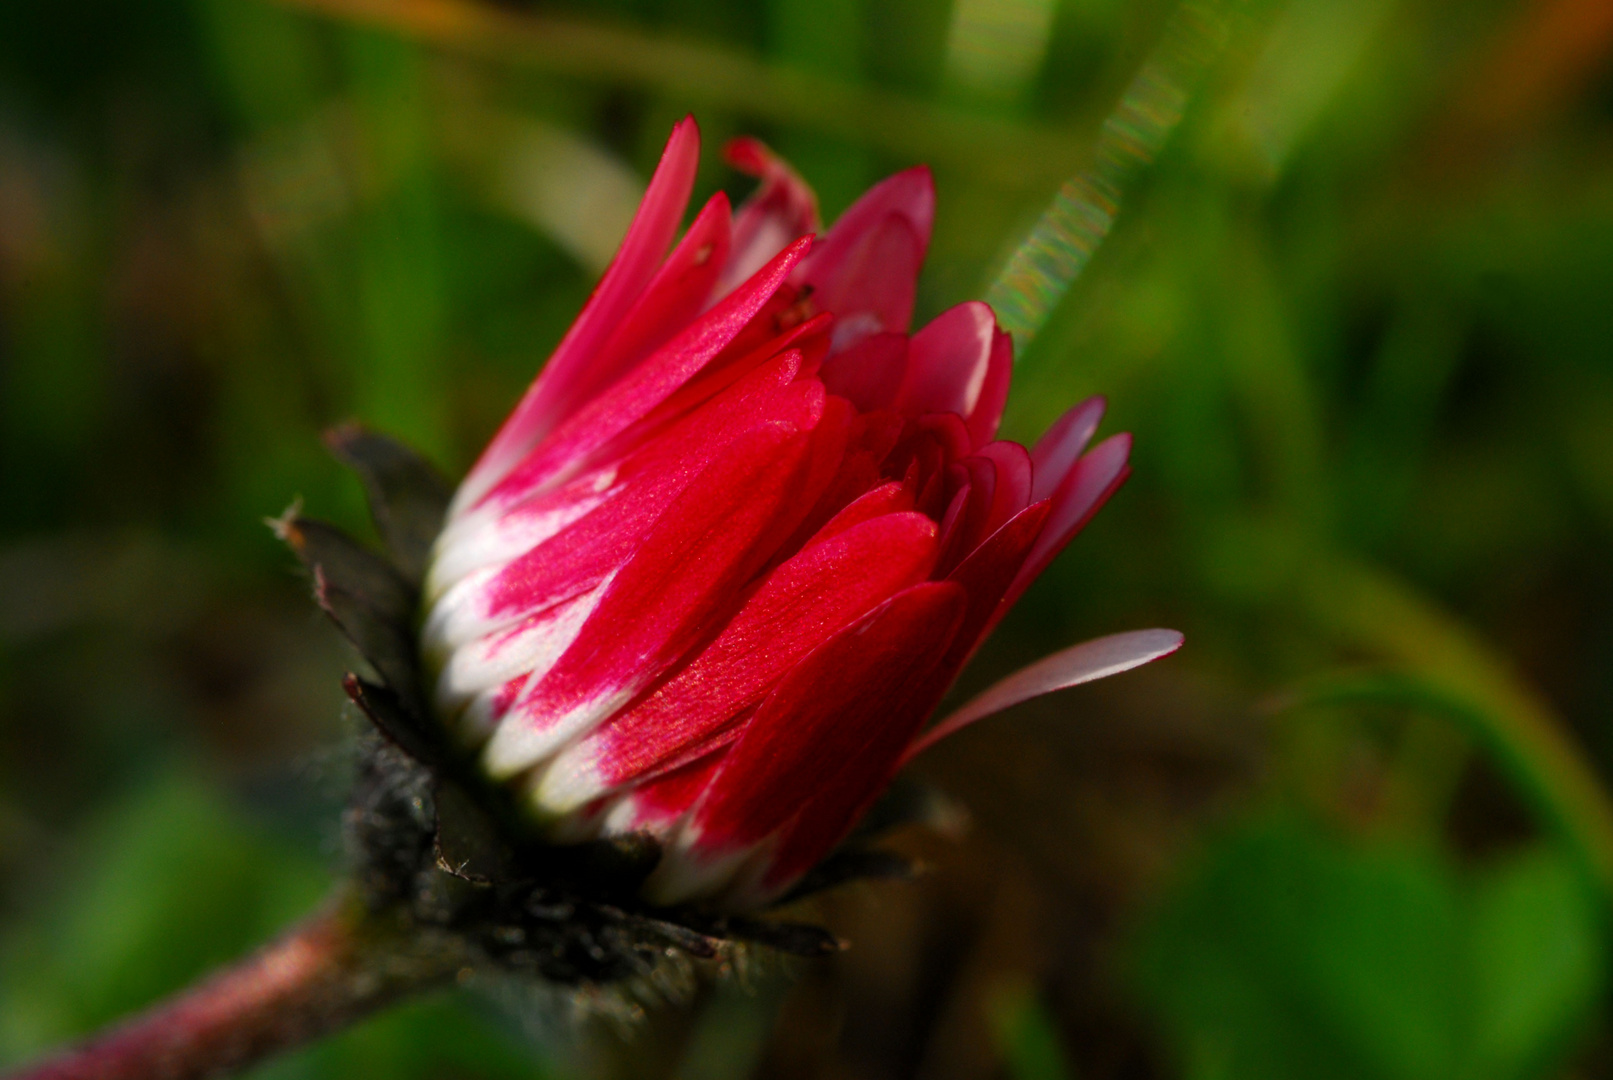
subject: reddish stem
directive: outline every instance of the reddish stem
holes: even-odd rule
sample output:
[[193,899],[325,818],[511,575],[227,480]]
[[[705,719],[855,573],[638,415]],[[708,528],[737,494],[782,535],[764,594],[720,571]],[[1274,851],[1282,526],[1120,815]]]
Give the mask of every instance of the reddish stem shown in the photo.
[[407,994],[446,980],[464,963],[462,954],[447,940],[388,926],[340,903],[304,923],[242,962],[54,1057],[13,1074],[12,1080],[179,1080],[224,1075],[338,1029]]

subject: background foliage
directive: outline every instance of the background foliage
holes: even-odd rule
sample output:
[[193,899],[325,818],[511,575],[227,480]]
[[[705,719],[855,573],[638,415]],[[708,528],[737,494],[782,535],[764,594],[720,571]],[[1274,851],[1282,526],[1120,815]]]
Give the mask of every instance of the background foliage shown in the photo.
[[[1225,18],[1229,43],[1163,158],[1128,196],[1116,232],[1020,363],[1007,434],[1029,440],[1077,395],[1109,393],[1112,429],[1136,432],[1135,478],[1009,620],[963,689],[1081,636],[1151,624],[1183,628],[1190,647],[1155,668],[1019,709],[928,754],[920,769],[973,815],[965,834],[905,839],[937,869],[919,884],[849,890],[818,913],[855,946],[833,962],[784,972],[765,964],[651,1016],[627,1042],[607,1023],[566,1038],[534,1021],[547,1007],[497,985],[438,995],[260,1072],[261,1077],[1537,1077],[1601,1075],[1613,1068],[1606,933],[1613,904],[1613,558],[1613,13],[1599,0],[1249,0]],[[0,1063],[17,1062],[183,983],[311,908],[330,880],[348,733],[337,680],[349,660],[261,520],[299,495],[316,514],[364,529],[357,487],[321,449],[321,427],[357,415],[461,471],[566,327],[612,248],[671,122],[693,108],[708,146],[697,193],[747,188],[712,152],[731,134],[753,131],[793,158],[833,216],[878,176],[920,160],[934,164],[941,204],[920,316],[979,294],[1059,183],[1074,172],[1171,11],[1161,0],[619,0],[544,4],[458,0],[78,0],[8,8],[0,56]]]

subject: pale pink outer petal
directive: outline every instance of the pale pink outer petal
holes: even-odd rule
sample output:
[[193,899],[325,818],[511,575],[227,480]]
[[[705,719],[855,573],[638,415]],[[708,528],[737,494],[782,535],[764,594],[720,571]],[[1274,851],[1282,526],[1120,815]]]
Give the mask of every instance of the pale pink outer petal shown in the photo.
[[675,234],[692,191],[699,155],[699,130],[691,116],[677,123],[620,249],[576,321],[531,386],[471,470],[454,498],[453,511],[474,504],[563,418],[554,407],[584,373],[595,352],[613,332],[654,276]]
[[844,213],[791,278],[791,284],[812,288],[816,307],[836,313],[835,350],[843,348],[871,333],[909,329],[918,273],[930,242],[935,202],[933,179],[927,168],[917,167],[889,177],[869,190]]
[[501,686],[477,695],[460,713],[455,722],[456,732],[463,745],[472,748],[479,746],[496,730],[497,725],[507,713],[530,680],[530,676],[523,674],[512,679]]
[[755,138],[741,137],[730,141],[723,152],[726,160],[737,169],[762,180],[761,186],[739,209],[733,224],[733,247],[718,286],[719,294],[725,293],[750,276],[786,246],[801,236],[821,232],[816,196],[810,186],[781,158]]
[[695,803],[724,759],[726,748],[696,758],[611,799],[606,800],[605,830],[610,834],[619,835],[642,830],[664,839]]
[[437,712],[451,723],[475,698],[497,689],[515,677],[541,678],[569,648],[611,581],[608,577],[590,591],[571,600],[559,603],[510,627],[459,646],[452,651],[437,680],[434,695]]
[[475,508],[447,522],[436,543],[434,557],[421,593],[425,602],[435,607],[450,588],[475,571],[497,569],[555,536],[611,499],[620,490],[615,467],[600,470],[502,512],[496,507]]
[[1106,409],[1106,398],[1094,396],[1071,408],[1044,433],[1031,451],[1034,468],[1034,480],[1031,499],[1037,501],[1051,496],[1077,461],[1096,432]]
[[1121,433],[1106,440],[1080,459],[1069,471],[1052,498],[1053,509],[1036,544],[1004,598],[1004,608],[1011,605],[1097,512],[1129,475],[1128,459],[1132,442],[1130,434]]
[[1114,634],[1066,648],[1024,668],[991,686],[915,739],[904,754],[903,764],[933,745],[978,720],[1039,696],[1125,672],[1177,651],[1185,641],[1182,634],[1174,630],[1152,629]]
[[[821,389],[814,400],[810,384],[778,382],[794,366],[780,361],[730,389],[724,399],[696,412],[622,466],[622,480],[615,496],[529,549],[498,565],[468,572],[438,598],[421,632],[429,654],[461,646],[473,638],[495,632],[588,590],[633,555],[647,532],[707,464],[731,452],[732,444],[769,423],[821,410]],[[445,548],[440,555],[446,560],[454,551]]]

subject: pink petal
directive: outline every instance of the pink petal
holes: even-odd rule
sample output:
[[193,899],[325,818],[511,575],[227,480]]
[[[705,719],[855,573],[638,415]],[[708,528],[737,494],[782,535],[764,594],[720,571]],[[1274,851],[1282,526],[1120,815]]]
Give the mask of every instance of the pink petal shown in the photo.
[[568,652],[511,712],[487,747],[485,765],[496,776],[508,776],[534,765],[626,704],[691,646],[705,624],[732,600],[737,587],[755,573],[800,520],[799,500],[805,479],[817,466],[814,433],[776,422],[734,442],[690,483],[639,543]]
[[928,168],[919,167],[894,175],[872,188],[842,215],[792,281],[812,288],[818,309],[834,312],[842,325],[837,330],[837,345],[843,347],[869,333],[909,328],[918,271],[928,247],[934,212],[934,185]]
[[957,485],[941,521],[942,553],[938,564],[943,574],[950,572],[975,545],[974,533],[982,525],[989,508],[995,486],[995,467],[991,462],[973,458],[967,465],[956,463],[950,468],[961,473],[974,472],[973,476]]
[[804,283],[813,289],[812,303],[820,309],[835,313],[832,351],[844,350],[868,335],[885,331],[905,331],[910,324],[919,272],[923,261],[922,243],[907,220],[892,214],[859,238],[859,243],[846,254],[832,277],[810,279]]
[[468,574],[437,601],[422,634],[432,648],[455,646],[590,590],[622,564],[641,546],[643,536],[709,464],[733,452],[733,443],[776,423],[806,428],[821,418],[825,399],[820,383],[789,381],[796,369],[796,354],[786,353],[760,368],[650,442],[619,468],[614,496],[501,568]]
[[1052,499],[1053,507],[1046,526],[1004,599],[1005,606],[1012,604],[1068,543],[1091,519],[1129,475],[1128,459],[1132,441],[1129,434],[1122,433],[1105,440],[1078,461],[1061,483]]
[[1031,452],[1034,469],[1034,481],[1031,498],[1036,501],[1052,496],[1070,469],[1080,457],[1098,428],[1106,408],[1106,398],[1095,396],[1070,409],[1044,433]]
[[691,192],[699,155],[699,130],[691,116],[676,124],[644,197],[621,246],[584,309],[541,372],[480,457],[455,497],[455,510],[475,504],[501,477],[551,430],[562,417],[555,402],[569,397],[572,385],[584,376],[596,351],[615,329],[650,281],[675,234]]
[[[739,341],[730,342],[701,372],[641,418],[622,430],[588,454],[583,463],[585,468],[596,468],[632,453],[635,448],[665,432],[670,425],[693,412],[781,355],[792,355],[796,366],[791,377],[799,377],[811,371],[814,353],[823,345],[822,327],[833,319],[825,315],[769,336],[754,348],[738,350]],[[765,317],[765,312],[757,315],[742,333],[745,337]]]
[[826,639],[905,588],[924,580],[935,562],[935,523],[915,513],[878,517],[811,546],[773,571],[723,632],[683,670],[625,713],[619,714],[559,755],[547,770],[536,796],[547,811],[566,812],[665,764],[752,708],[786,672]]
[[903,764],[936,743],[976,721],[1036,697],[1124,672],[1175,652],[1183,644],[1183,636],[1175,630],[1154,629],[1115,634],[1079,644],[1049,656],[996,683],[915,739],[903,757]]
[[890,482],[869,490],[847,505],[813,534],[812,543],[820,543],[862,523],[885,515],[902,513],[911,510],[913,504],[912,495],[900,483]]
[[695,319],[706,307],[729,253],[729,209],[726,195],[719,192],[711,198],[629,312],[624,317],[564,401],[557,402],[557,409],[567,414],[608,387]]
[[815,787],[811,799],[771,842],[768,861],[751,863],[757,869],[731,886],[730,899],[736,906],[755,907],[773,900],[833,850],[840,843],[888,785],[904,761],[904,750],[939,700],[950,681],[941,662],[914,696],[880,720],[868,744],[844,756],[844,764],[833,777]]
[[[920,243],[919,252],[921,257],[927,250],[933,225],[935,198],[933,178],[926,166],[918,166],[890,176],[867,191],[844,212],[825,236],[809,264],[804,266],[795,279],[797,283],[809,282],[818,283],[838,276],[846,259],[872,230],[891,217],[903,220]],[[907,329],[905,325],[893,329]]]
[[973,409],[966,417],[972,440],[977,447],[987,444],[995,437],[1007,402],[1013,367],[1013,342],[1011,337],[1000,329],[994,329],[991,350],[984,382]]
[[884,409],[861,413],[857,419],[857,430],[852,439],[855,448],[865,450],[880,462],[884,462],[895,448],[902,437],[906,426],[906,421],[894,411]]
[[698,800],[724,759],[724,751],[718,750],[693,760],[654,778],[624,794],[607,815],[606,828],[608,832],[619,835],[646,830],[655,836],[664,836],[673,824],[685,815]]
[[1034,470],[1031,454],[1020,444],[1007,441],[995,441],[985,445],[976,451],[976,455],[991,460],[996,466],[996,486],[991,507],[984,526],[984,534],[989,535],[1032,502]]
[[[788,556],[825,537],[824,530],[852,505],[879,484],[880,476],[877,460],[865,450],[849,444],[839,461],[836,473],[826,486],[818,501],[801,522],[795,534],[781,546],[781,555]],[[830,403],[843,403],[849,414],[847,428],[855,428],[856,418],[850,405],[840,398],[830,397]],[[901,509],[912,509],[909,504]]]
[[[823,539],[822,532],[834,523],[834,529],[842,529],[862,519],[840,519],[840,515],[847,511],[880,483],[882,464],[901,435],[904,425],[900,417],[886,411],[857,414],[851,409],[846,446],[836,477],[830,482],[817,503],[802,522],[797,533],[783,547],[791,553],[814,538]],[[910,491],[901,505],[900,510],[914,509]],[[831,397],[831,402],[844,400]]]
[[[865,753],[849,762],[844,772],[821,790],[776,839],[762,872],[736,886],[738,903],[753,906],[775,898],[834,847],[866,811],[894,774],[919,752],[976,719],[1038,695],[1115,674],[1172,652],[1181,645],[1181,636],[1173,631],[1145,631],[1102,639],[1061,652],[1001,682],[895,754]],[[934,685],[937,697],[950,680],[949,664],[943,660]],[[919,716],[927,714],[935,699],[929,698]],[[948,655],[957,653],[956,642]]]
[[957,627],[963,608],[963,589],[952,583],[925,582],[900,593],[864,619],[840,631],[785,675],[733,746],[693,819],[695,848],[713,851],[747,846],[771,834],[863,754],[881,750],[895,736],[904,747],[920,717],[911,717],[912,703],[927,698],[934,669]]
[[[856,416],[855,410],[843,399],[826,394],[821,420],[814,432],[815,443],[809,468],[800,480],[796,494],[798,502],[794,529],[790,535],[778,537],[778,551],[772,561],[776,563],[795,553],[803,543],[797,536],[810,515],[820,512],[831,486],[841,479],[840,468],[846,459],[849,440],[853,433]],[[807,380],[806,384],[821,392],[823,385],[815,380]]]
[[914,439],[931,439],[941,448],[943,464],[969,456],[973,446],[966,425],[961,416],[952,412],[936,412],[919,416],[909,423],[909,431]]
[[650,413],[683,386],[734,340],[774,293],[811,244],[806,238],[782,252],[773,262],[707,312],[570,419],[523,460],[498,486],[517,498],[538,487],[564,481],[594,451]]
[[[832,639],[785,677],[748,725],[669,846],[644,891],[653,902],[675,903],[728,885],[742,906],[753,906],[781,891],[789,883],[768,870],[768,850],[784,840],[791,863],[784,874],[795,876],[829,850],[888,779],[897,757],[940,695],[933,677],[936,657],[946,648],[961,601],[955,586],[933,582],[915,586]],[[766,875],[769,884],[760,886],[754,879]]]
[[904,483],[915,488],[915,508],[933,518],[943,518],[956,489],[944,452],[938,443],[931,440],[918,444],[915,457],[904,477]]
[[761,186],[741,207],[734,222],[733,249],[718,289],[725,292],[751,275],[787,245],[801,236],[821,231],[816,198],[812,190],[786,162],[754,138],[742,137],[730,141],[724,151],[724,158],[737,169],[762,180]]
[[832,393],[848,398],[862,411],[893,408],[907,372],[908,336],[900,332],[874,333],[826,360],[820,376]]
[[[834,316],[826,312],[816,311],[796,287],[787,283],[779,286],[752,318],[725,348],[711,367],[712,371],[720,370],[728,362],[758,350],[777,349],[774,343],[780,335],[805,333],[822,334],[825,339]],[[810,244],[813,238],[807,237],[796,242],[791,248]],[[804,342],[800,347],[805,352],[810,351]]]
[[[958,305],[939,315],[916,334],[910,340],[906,377],[897,398],[897,409],[913,417],[927,413],[952,413],[965,418],[972,414],[981,400],[993,354],[993,343],[996,332],[994,316],[986,304],[976,301]],[[970,444],[975,445],[972,431]]]
[[1049,500],[1032,504],[995,531],[949,573],[947,579],[962,586],[968,597],[966,612],[947,662],[949,680],[959,670],[1004,611],[1003,598],[1021,571],[1026,557],[1045,530],[1052,508]]

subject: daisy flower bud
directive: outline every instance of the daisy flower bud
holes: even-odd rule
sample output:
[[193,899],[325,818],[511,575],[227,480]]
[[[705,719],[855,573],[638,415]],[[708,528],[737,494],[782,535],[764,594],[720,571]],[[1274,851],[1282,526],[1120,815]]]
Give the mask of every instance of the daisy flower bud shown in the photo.
[[647,902],[752,909],[782,895],[843,839],[905,761],[939,736],[1028,697],[1136,666],[1177,648],[1174,631],[1144,631],[1077,646],[1010,678],[926,732],[926,722],[985,635],[1126,478],[1130,436],[1116,435],[1089,448],[1104,408],[1100,398],[1077,404],[1031,448],[995,438],[1012,377],[1012,342],[983,302],[962,303],[911,332],[916,281],[930,238],[935,192],[927,169],[908,169],[875,186],[823,232],[812,192],[789,167],[751,139],[730,145],[729,161],[762,182],[736,214],[719,192],[677,238],[695,177],[699,132],[688,119],[677,125],[619,252],[555,353],[459,487],[425,569],[419,649],[432,713],[488,778],[513,789],[539,834],[559,843],[648,833],[662,854],[641,889]]

